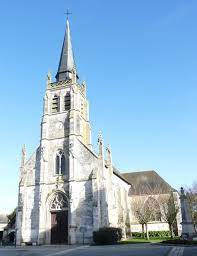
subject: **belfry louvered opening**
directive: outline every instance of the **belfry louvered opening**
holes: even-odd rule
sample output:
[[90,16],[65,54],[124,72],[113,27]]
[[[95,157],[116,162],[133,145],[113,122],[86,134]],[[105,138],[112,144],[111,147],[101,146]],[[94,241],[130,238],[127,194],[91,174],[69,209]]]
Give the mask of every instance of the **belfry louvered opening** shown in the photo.
[[64,98],[64,110],[67,110],[65,111],[70,110],[70,104],[71,106],[70,97],[70,93],[67,93]]
[[55,95],[52,100],[52,113],[60,112],[59,111],[59,96]]

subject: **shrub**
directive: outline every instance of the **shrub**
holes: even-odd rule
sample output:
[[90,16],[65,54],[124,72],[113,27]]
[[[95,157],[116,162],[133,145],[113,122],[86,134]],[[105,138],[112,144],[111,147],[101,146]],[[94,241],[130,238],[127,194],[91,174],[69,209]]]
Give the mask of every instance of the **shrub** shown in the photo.
[[[155,238],[170,237],[170,231],[149,231],[149,237]],[[143,237],[143,233],[141,232],[132,232],[132,237],[138,238],[142,238]],[[145,236],[147,235],[145,234],[144,234]]]
[[[143,236],[142,232],[132,232],[131,235],[132,233],[132,237],[138,238],[142,238]],[[145,235],[145,234],[144,233],[144,235]]]
[[102,227],[104,228],[100,228],[98,231],[94,231],[93,234],[93,239],[96,244],[114,244],[121,240],[122,236],[122,230],[120,228],[108,227]]
[[160,238],[165,237],[170,237],[170,231],[149,231],[149,236],[152,237],[162,237]]

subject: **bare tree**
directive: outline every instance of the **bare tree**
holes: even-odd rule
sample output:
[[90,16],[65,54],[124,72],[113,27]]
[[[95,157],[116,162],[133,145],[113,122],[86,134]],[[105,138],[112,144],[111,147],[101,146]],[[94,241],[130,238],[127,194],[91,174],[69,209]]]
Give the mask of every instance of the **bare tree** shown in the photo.
[[193,186],[187,189],[186,195],[189,203],[189,209],[191,214],[192,220],[194,227],[195,232],[197,233],[197,182],[194,182]]
[[132,206],[135,217],[139,223],[140,224],[142,225],[142,234],[144,239],[145,237],[145,230],[146,232],[146,237],[148,241],[149,239],[148,224],[154,217],[158,212],[158,208],[156,207],[155,206],[156,201],[152,197],[143,196],[136,198],[134,202],[133,200]]
[[168,223],[170,232],[171,238],[173,238],[173,224],[175,223],[177,215],[179,211],[179,207],[175,204],[175,200],[172,192],[169,196],[162,197],[160,196],[159,200],[161,209],[162,217],[167,223]]
[[169,228],[172,236],[173,232],[173,224],[176,218],[179,209],[175,206],[174,202],[174,198],[173,198],[169,195],[165,195],[164,193],[165,191],[162,184],[158,184],[154,186],[154,188],[149,185],[144,184],[144,188],[141,188],[141,193],[136,196],[135,200],[133,200],[132,205],[134,215],[138,222],[138,223],[142,225],[142,229],[143,237],[145,237],[145,228],[146,230],[146,236],[148,240],[149,238],[148,227],[148,223],[152,221],[160,221],[163,219],[162,218],[169,224]]

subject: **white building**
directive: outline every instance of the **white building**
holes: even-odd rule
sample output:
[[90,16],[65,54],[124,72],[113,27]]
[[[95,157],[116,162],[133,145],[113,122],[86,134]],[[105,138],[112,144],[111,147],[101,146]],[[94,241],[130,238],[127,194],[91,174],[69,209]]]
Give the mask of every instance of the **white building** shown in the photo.
[[26,160],[26,151],[24,146],[22,153],[22,161],[20,170],[21,174],[19,187],[16,236],[16,241],[18,245],[26,243],[37,244],[66,243],[74,244],[83,242],[88,243],[92,241],[92,233],[100,227],[109,226],[122,227],[124,235],[130,232],[132,215],[131,212],[129,192],[131,188],[131,183],[125,176],[120,174],[113,166],[112,162],[111,151],[108,145],[104,153],[102,137],[100,133],[98,140],[98,154],[95,154],[91,145],[91,128],[89,118],[89,112],[88,101],[86,97],[86,86],[85,82],[79,84],[78,75],[73,55],[69,23],[67,19],[66,30],[58,70],[55,83],[53,82],[50,74],[47,75],[47,79],[46,90],[44,98],[44,106],[41,127],[41,135],[40,144],[30,159]]

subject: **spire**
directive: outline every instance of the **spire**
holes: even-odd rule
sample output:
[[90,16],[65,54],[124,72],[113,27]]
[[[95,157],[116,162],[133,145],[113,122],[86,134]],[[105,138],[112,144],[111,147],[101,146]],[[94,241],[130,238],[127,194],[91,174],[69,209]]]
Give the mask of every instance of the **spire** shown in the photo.
[[78,79],[78,77],[76,73],[75,64],[72,46],[70,30],[69,21],[67,17],[66,26],[66,30],[63,44],[61,54],[59,65],[56,77],[57,81],[71,80],[73,77],[73,73]]
[[25,143],[22,148],[22,152],[21,163],[21,167],[24,167],[26,159],[26,150]]
[[46,79],[46,81],[47,87],[52,81],[52,76],[50,71],[48,71]]
[[98,145],[99,149],[98,156],[101,160],[103,157],[103,142],[102,133],[100,130],[98,138]]
[[111,149],[109,143],[108,146],[106,148],[106,158],[107,166],[111,167],[112,163]]

